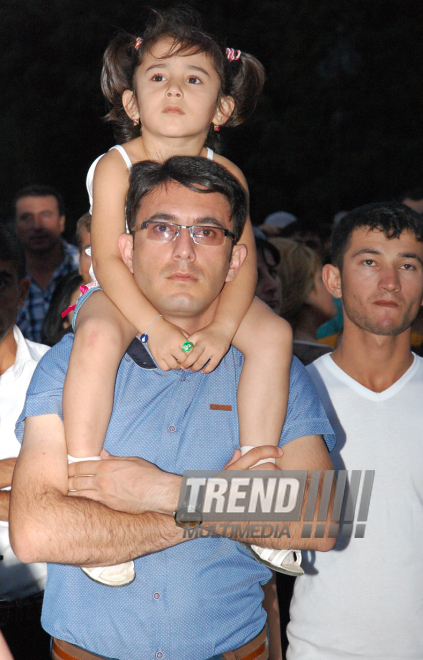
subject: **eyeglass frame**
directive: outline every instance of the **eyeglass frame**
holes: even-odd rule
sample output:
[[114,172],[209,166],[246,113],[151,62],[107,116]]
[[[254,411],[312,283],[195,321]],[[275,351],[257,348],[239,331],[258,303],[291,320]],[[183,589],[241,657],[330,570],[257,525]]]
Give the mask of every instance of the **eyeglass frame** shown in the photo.
[[[180,235],[180,230],[184,228],[189,229],[190,235],[191,238],[196,245],[203,245],[196,241],[192,230],[197,227],[215,229],[219,229],[223,231],[224,237],[227,237],[231,239],[234,244],[236,241],[236,236],[231,232],[225,228],[219,226],[213,225],[192,225],[188,226],[180,225],[174,222],[162,221],[162,223],[158,220],[149,220],[133,227],[130,231],[131,234],[136,232],[147,228],[148,224],[163,224],[172,225],[178,227],[178,230],[173,239],[169,241],[155,241],[160,242],[169,243],[175,240]],[[224,240],[221,244],[214,246],[209,245],[204,247],[219,247],[224,244]]]

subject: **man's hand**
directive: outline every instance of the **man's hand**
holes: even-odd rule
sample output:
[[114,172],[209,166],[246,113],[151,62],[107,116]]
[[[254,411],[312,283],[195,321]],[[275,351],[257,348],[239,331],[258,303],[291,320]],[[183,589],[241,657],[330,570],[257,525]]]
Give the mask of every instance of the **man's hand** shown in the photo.
[[119,457],[113,456],[103,449],[101,455],[102,461],[82,461],[68,465],[69,485],[69,496],[84,497],[98,501],[115,510],[135,514],[150,512],[170,514],[176,509],[180,490],[181,478],[177,475],[164,472],[155,465],[138,457]]

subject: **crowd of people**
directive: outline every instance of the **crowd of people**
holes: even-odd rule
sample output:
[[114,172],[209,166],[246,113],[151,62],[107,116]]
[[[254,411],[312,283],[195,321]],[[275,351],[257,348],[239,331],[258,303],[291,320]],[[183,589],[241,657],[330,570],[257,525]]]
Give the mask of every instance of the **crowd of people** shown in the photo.
[[[335,217],[330,229],[305,225],[289,212],[277,211],[253,226],[248,215],[247,182],[238,167],[215,152],[221,125],[237,126],[253,112],[265,78],[261,64],[253,56],[222,46],[202,30],[197,15],[182,9],[154,12],[142,36],[118,35],[105,52],[102,83],[119,144],[92,164],[87,181],[91,209],[77,221],[74,246],[63,239],[66,219],[63,196],[51,186],[31,185],[15,194],[12,227],[0,226],[0,659],[107,660],[283,660],[353,660],[416,660],[422,656],[420,547],[423,529],[419,402],[423,385],[423,364],[418,354],[423,342],[423,206],[421,189],[409,190],[399,201],[371,203]],[[310,474],[304,492],[313,494],[315,505],[281,537],[257,538],[246,521],[239,524],[243,542],[231,537],[230,525],[214,536],[198,510],[193,525],[182,520],[178,500],[184,470],[299,470]],[[347,469],[351,485],[360,479],[358,471],[375,473],[368,515],[361,511],[346,524],[322,495],[326,476]],[[201,539],[186,534],[194,525],[207,532]],[[303,533],[303,521],[312,521],[309,535]]]

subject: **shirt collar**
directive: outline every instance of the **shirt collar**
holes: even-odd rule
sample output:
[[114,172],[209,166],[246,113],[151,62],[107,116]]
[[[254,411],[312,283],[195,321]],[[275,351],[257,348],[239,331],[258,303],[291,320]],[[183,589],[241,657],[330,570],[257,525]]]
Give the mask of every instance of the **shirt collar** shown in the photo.
[[15,324],[13,331],[14,338],[17,345],[17,351],[14,364],[2,374],[1,378],[4,385],[5,380],[9,380],[13,381],[20,377],[26,363],[33,360],[29,348],[23,335],[19,328]]

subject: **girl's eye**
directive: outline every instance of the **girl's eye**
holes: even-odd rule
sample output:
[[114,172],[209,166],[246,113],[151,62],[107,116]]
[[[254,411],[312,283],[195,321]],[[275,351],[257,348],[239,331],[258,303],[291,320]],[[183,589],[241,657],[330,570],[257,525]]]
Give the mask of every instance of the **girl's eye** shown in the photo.
[[374,264],[375,263],[374,260],[370,259],[367,259],[363,261],[364,264],[368,266],[370,266]]
[[194,84],[200,84],[201,82],[200,78],[197,77],[199,76],[191,75],[187,80],[189,83]]
[[153,75],[152,78],[153,81],[161,82],[161,81],[165,80],[165,78],[163,74],[157,73]]

